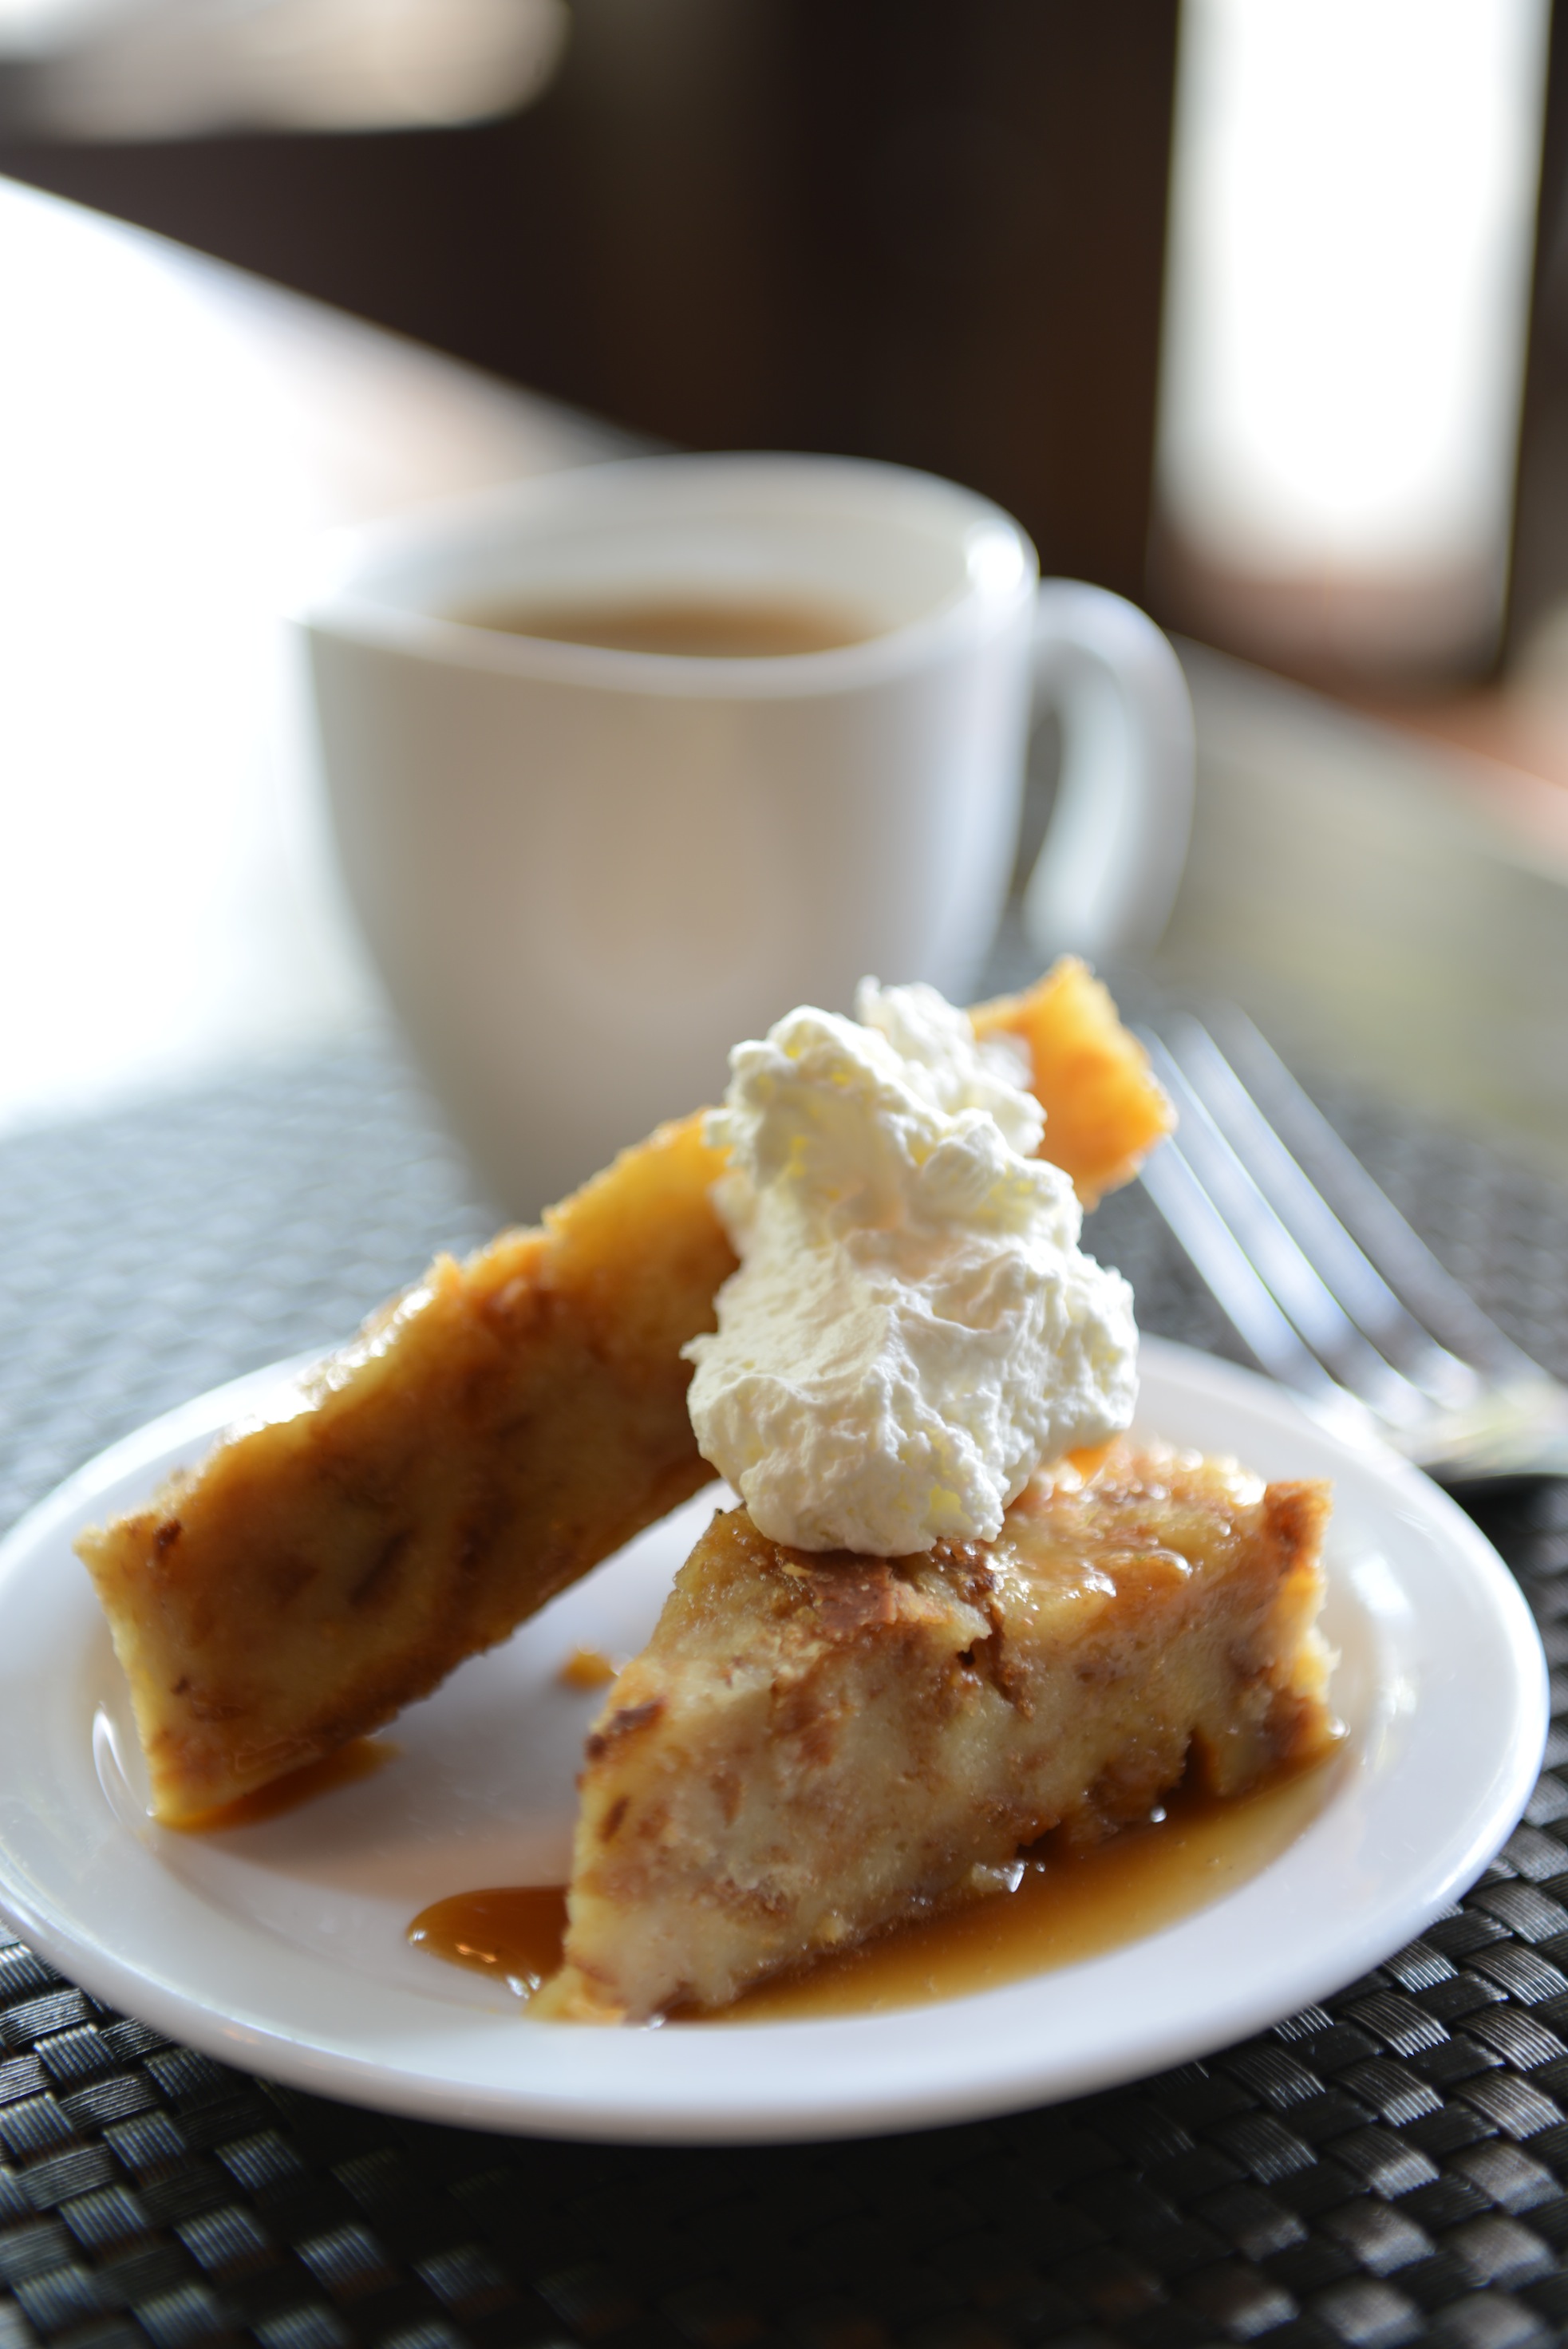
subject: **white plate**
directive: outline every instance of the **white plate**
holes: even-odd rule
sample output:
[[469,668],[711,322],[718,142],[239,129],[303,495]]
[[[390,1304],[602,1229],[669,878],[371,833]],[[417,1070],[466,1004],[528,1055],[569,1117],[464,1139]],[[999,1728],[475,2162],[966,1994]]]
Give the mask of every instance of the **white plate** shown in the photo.
[[1140,1425],[1278,1476],[1331,1475],[1336,1483],[1326,1629],[1343,1655],[1334,1690],[1350,1736],[1325,1778],[1323,1808],[1283,1855],[1218,1903],[1106,1956],[959,2001],[864,2018],[622,2031],[530,2023],[500,1989],[407,1948],[402,1932],[415,1910],[447,1893],[494,1883],[560,1880],[568,1847],[575,1767],[596,1695],[568,1692],[556,1672],[577,1643],[625,1654],[639,1645],[713,1495],[695,1500],[558,1599],[496,1653],[473,1661],[392,1730],[400,1756],[379,1774],[270,1822],[203,1838],[158,1829],[141,1808],[123,1685],[72,1534],[140,1498],[171,1464],[195,1460],[223,1425],[262,1404],[280,1374],[265,1372],[205,1397],[117,1445],[34,1513],[0,1549],[0,1903],[29,1941],[96,1995],[228,2062],[327,2095],[450,2122],[587,2137],[725,2142],[873,2132],[1014,2109],[1124,2081],[1231,2042],[1353,1979],[1417,1931],[1478,1873],[1516,1820],[1539,1765],[1548,1713],[1542,1651],[1515,1583],[1475,1527],[1441,1493],[1391,1455],[1357,1450],[1310,1422],[1282,1392],[1246,1372],[1165,1343],[1145,1340]]

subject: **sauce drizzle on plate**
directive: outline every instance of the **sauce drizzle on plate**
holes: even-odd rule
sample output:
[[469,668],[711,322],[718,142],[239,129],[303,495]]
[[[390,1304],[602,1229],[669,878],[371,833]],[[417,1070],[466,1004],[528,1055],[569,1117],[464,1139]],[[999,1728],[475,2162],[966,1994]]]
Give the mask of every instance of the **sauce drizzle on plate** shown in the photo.
[[[747,2023],[872,2014],[974,1993],[1099,1955],[1147,1936],[1217,1900],[1267,1866],[1294,1840],[1326,1800],[1333,1756],[1237,1798],[1220,1799],[1184,1785],[1168,1796],[1163,1816],[1085,1851],[1049,1837],[1028,1855],[1016,1889],[903,1926],[852,1951],[828,1956],[746,1993],[722,2011],[682,2013],[680,2023]],[[524,2001],[559,1964],[566,1912],[563,1887],[493,1888],[449,1897],[422,1910],[408,1930],[409,1940],[435,1956],[504,1981]]]
[[560,1964],[566,1918],[566,1889],[562,1885],[483,1889],[445,1898],[422,1909],[407,1930],[408,1941],[437,1957],[502,1980],[521,1998],[527,1999]]
[[290,1812],[339,1788],[374,1775],[398,1756],[400,1748],[393,1742],[380,1737],[360,1736],[322,1758],[305,1764],[245,1795],[182,1821],[171,1823],[180,1832],[203,1834],[260,1824]]

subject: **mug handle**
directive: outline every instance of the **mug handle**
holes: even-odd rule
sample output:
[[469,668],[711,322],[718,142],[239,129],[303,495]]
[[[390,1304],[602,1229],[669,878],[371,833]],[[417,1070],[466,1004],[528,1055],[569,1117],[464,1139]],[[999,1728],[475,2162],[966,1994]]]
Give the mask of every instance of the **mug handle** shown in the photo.
[[1050,825],[1023,894],[1023,919],[1032,944],[1047,957],[1067,950],[1093,957],[1152,949],[1165,929],[1180,880],[1190,830],[1194,781],[1194,719],[1185,676],[1168,639],[1139,608],[1107,590],[1073,580],[1047,580],[1038,590],[1034,650],[1035,710],[1054,705],[1062,727],[1061,775]]

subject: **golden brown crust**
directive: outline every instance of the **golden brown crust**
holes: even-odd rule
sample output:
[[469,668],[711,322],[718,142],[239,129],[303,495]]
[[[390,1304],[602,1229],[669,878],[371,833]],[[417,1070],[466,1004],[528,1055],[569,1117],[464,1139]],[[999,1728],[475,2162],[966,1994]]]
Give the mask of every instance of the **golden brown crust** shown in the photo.
[[1068,1475],[1023,1497],[997,1545],[947,1546],[899,1561],[795,1552],[766,1540],[742,1509],[718,1517],[680,1573],[650,1645],[618,1678],[587,1748],[563,1973],[535,2005],[537,2014],[644,2019],[684,2003],[718,2004],[770,1973],[971,1893],[1021,1847],[1055,1826],[1085,1840],[1142,1816],[1194,1758],[1211,1789],[1231,1795],[1326,1745],[1325,1654],[1312,1627],[1323,1592],[1319,1554],[1329,1504],[1324,1485],[1262,1486],[1226,1465],[1161,1449],[1117,1450],[1087,1485]]
[[80,1538],[130,1684],[159,1816],[176,1822],[223,1804],[383,1723],[709,1478],[691,1434],[680,1346],[712,1321],[712,1295],[735,1261],[705,1197],[718,1164],[695,1125],[665,1128],[553,1214],[544,1231],[507,1233],[463,1266],[440,1258],[423,1283],[371,1321],[354,1346],[306,1381],[296,1414],[228,1438],[196,1475],[173,1477],[145,1508]]
[[[713,1326],[713,1296],[736,1262],[709,1197],[722,1160],[704,1141],[701,1115],[664,1128],[546,1216],[543,1231],[510,1231],[461,1267],[446,1257],[309,1381],[296,1415],[225,1439],[196,1474],[171,1480],[146,1507],[80,1539],[130,1681],[159,1816],[176,1822],[220,1806],[382,1723],[708,1479],[686,1413],[685,1341]],[[1080,965],[1061,965],[1034,991],[975,1015],[988,1034],[1009,1027],[1029,1040],[1048,1122],[1046,1147],[1089,1193],[1120,1178],[1161,1126],[1163,1099],[1131,1040],[1117,1058],[1116,1013]],[[1073,1104],[1085,1085],[1096,1103],[1087,1119]]]
[[1175,1112],[1152,1073],[1144,1046],[1123,1027],[1110,993],[1080,959],[1064,956],[1034,987],[1019,996],[995,999],[971,1014],[977,1035],[1014,1034],[1030,1047],[1033,1089],[1047,1110],[1047,1133],[1043,1154],[1070,1174],[1086,1207],[1133,1176],[1146,1154],[1175,1124]]

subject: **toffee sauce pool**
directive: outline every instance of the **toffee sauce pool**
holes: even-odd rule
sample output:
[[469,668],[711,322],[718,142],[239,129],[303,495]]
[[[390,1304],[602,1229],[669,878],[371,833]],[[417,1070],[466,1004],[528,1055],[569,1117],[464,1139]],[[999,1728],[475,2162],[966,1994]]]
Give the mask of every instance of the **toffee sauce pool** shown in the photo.
[[358,1737],[322,1758],[302,1765],[245,1795],[182,1820],[169,1823],[179,1832],[207,1834],[260,1824],[312,1803],[339,1788],[374,1775],[398,1756],[400,1749],[391,1740],[371,1735]]
[[[680,2022],[748,2023],[873,2014],[975,1993],[1096,1956],[1147,1936],[1225,1896],[1282,1854],[1321,1807],[1333,1756],[1239,1797],[1222,1800],[1183,1785],[1167,1798],[1164,1817],[1125,1830],[1089,1850],[1074,1850],[1049,1837],[1028,1855],[1018,1888],[905,1925],[852,1951],[826,1956],[750,1992],[722,2010],[681,2014]],[[559,1965],[566,1919],[566,1891],[557,1886],[482,1889],[448,1898],[422,1910],[409,1929],[408,1940],[433,1955],[503,1980],[524,2000]]]

